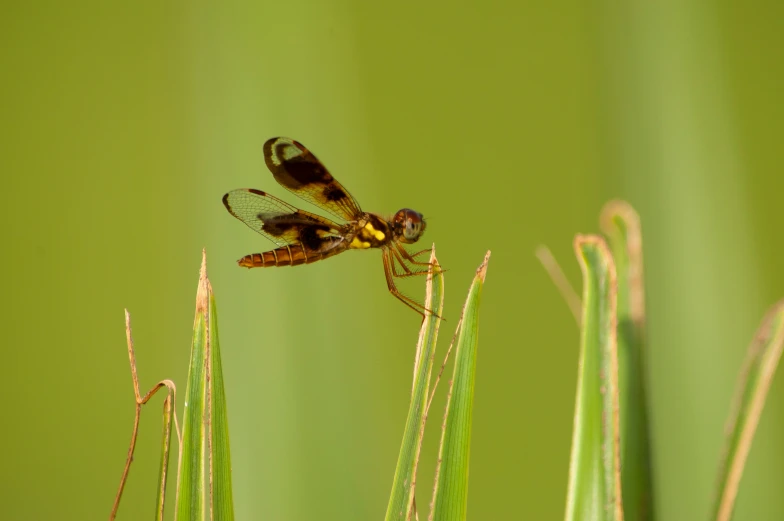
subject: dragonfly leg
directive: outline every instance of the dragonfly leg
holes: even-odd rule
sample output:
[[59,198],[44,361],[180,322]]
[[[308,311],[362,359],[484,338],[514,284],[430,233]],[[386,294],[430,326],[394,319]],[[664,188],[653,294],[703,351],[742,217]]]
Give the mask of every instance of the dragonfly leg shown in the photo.
[[414,253],[413,255],[408,252],[404,247],[398,243],[393,243],[393,247],[409,262],[416,265],[427,266],[431,266],[431,262],[421,262],[416,260],[415,257],[425,252],[430,251],[429,249]]
[[[394,276],[400,278],[421,275],[426,275],[430,273],[430,268],[424,270],[412,271],[406,264],[399,252],[393,249],[389,250],[394,257],[395,258],[390,258],[390,263]],[[395,268],[395,261],[396,259],[406,273],[397,273],[397,270]]]
[[424,317],[426,312],[439,319],[442,318],[432,311],[409,297],[401,293],[397,288],[394,282],[394,266],[393,268],[394,261],[389,255],[388,251],[385,249],[382,253],[385,274],[388,286],[388,290],[398,299],[409,307],[413,309]]

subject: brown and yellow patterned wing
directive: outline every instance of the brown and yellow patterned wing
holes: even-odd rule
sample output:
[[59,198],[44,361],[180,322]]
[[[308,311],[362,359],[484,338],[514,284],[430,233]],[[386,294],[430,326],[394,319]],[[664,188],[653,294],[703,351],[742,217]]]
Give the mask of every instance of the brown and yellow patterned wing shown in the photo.
[[362,213],[358,204],[346,189],[333,177],[319,160],[305,147],[299,142],[283,137],[269,139],[264,145],[264,155],[266,163],[276,180],[284,187],[302,199],[309,202],[342,219],[349,221],[357,220]]
[[256,232],[264,236],[280,247],[293,244],[303,244],[309,251],[320,252],[328,250],[342,240],[340,226],[332,220],[298,209],[262,191],[254,189],[236,189],[224,195],[223,202],[229,212]]

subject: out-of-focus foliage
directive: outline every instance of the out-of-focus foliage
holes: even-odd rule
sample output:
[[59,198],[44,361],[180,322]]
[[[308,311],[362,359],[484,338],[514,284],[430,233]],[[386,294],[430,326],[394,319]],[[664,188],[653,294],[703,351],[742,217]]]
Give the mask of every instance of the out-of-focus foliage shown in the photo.
[[[618,4],[477,3],[267,2],[7,3],[0,10],[0,113],[2,269],[6,299],[2,299],[5,419],[0,441],[12,448],[0,472],[4,513],[9,519],[96,519],[110,508],[133,421],[122,310],[132,311],[141,388],[168,377],[184,388],[192,325],[194,260],[206,246],[212,284],[220,300],[222,361],[230,407],[234,500],[237,519],[362,520],[382,517],[408,405],[418,316],[387,294],[378,252],[352,252],[306,267],[242,271],[233,261],[271,246],[227,214],[219,198],[232,188],[256,187],[293,202],[262,164],[261,144],[272,135],[288,135],[306,144],[367,210],[388,213],[411,206],[429,219],[422,247],[436,242],[449,295],[469,286],[478,257],[492,248],[494,281],[483,296],[481,383],[474,398],[469,519],[504,519],[522,512],[530,519],[557,519],[563,512],[574,399],[578,330],[532,253],[537,244],[548,243],[559,260],[570,257],[574,232],[594,228],[596,213],[610,197],[629,200],[645,222],[649,370],[657,513],[662,519],[695,519],[707,512],[733,386],[748,342],[765,310],[784,293],[780,205],[783,125],[784,3],[768,1],[745,3],[666,2]],[[745,471],[736,509],[737,519],[784,519],[782,383],[775,379]],[[154,512],[160,425],[142,422],[134,466],[119,519],[140,519]],[[438,436],[425,436],[419,481],[432,484]],[[447,301],[445,317],[457,320],[461,299]],[[423,299],[420,283],[400,284],[410,295]],[[565,264],[566,276],[577,286],[578,268]]]

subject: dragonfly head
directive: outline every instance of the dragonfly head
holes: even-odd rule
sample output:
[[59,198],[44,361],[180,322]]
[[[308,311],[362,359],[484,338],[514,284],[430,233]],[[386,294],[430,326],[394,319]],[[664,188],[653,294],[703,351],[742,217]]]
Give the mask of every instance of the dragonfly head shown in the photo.
[[401,209],[395,215],[393,219],[394,228],[396,237],[402,242],[410,244],[417,242],[426,229],[426,223],[422,214],[410,209]]

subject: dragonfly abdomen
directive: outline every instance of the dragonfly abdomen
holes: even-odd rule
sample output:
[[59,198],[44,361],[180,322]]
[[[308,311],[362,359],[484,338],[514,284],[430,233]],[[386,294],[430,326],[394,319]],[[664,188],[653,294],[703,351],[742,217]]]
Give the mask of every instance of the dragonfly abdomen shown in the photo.
[[300,244],[292,244],[262,253],[249,254],[238,260],[238,265],[242,267],[252,268],[259,267],[272,267],[295,266],[303,264],[307,264],[328,258],[343,250],[337,248],[323,252],[308,251]]

